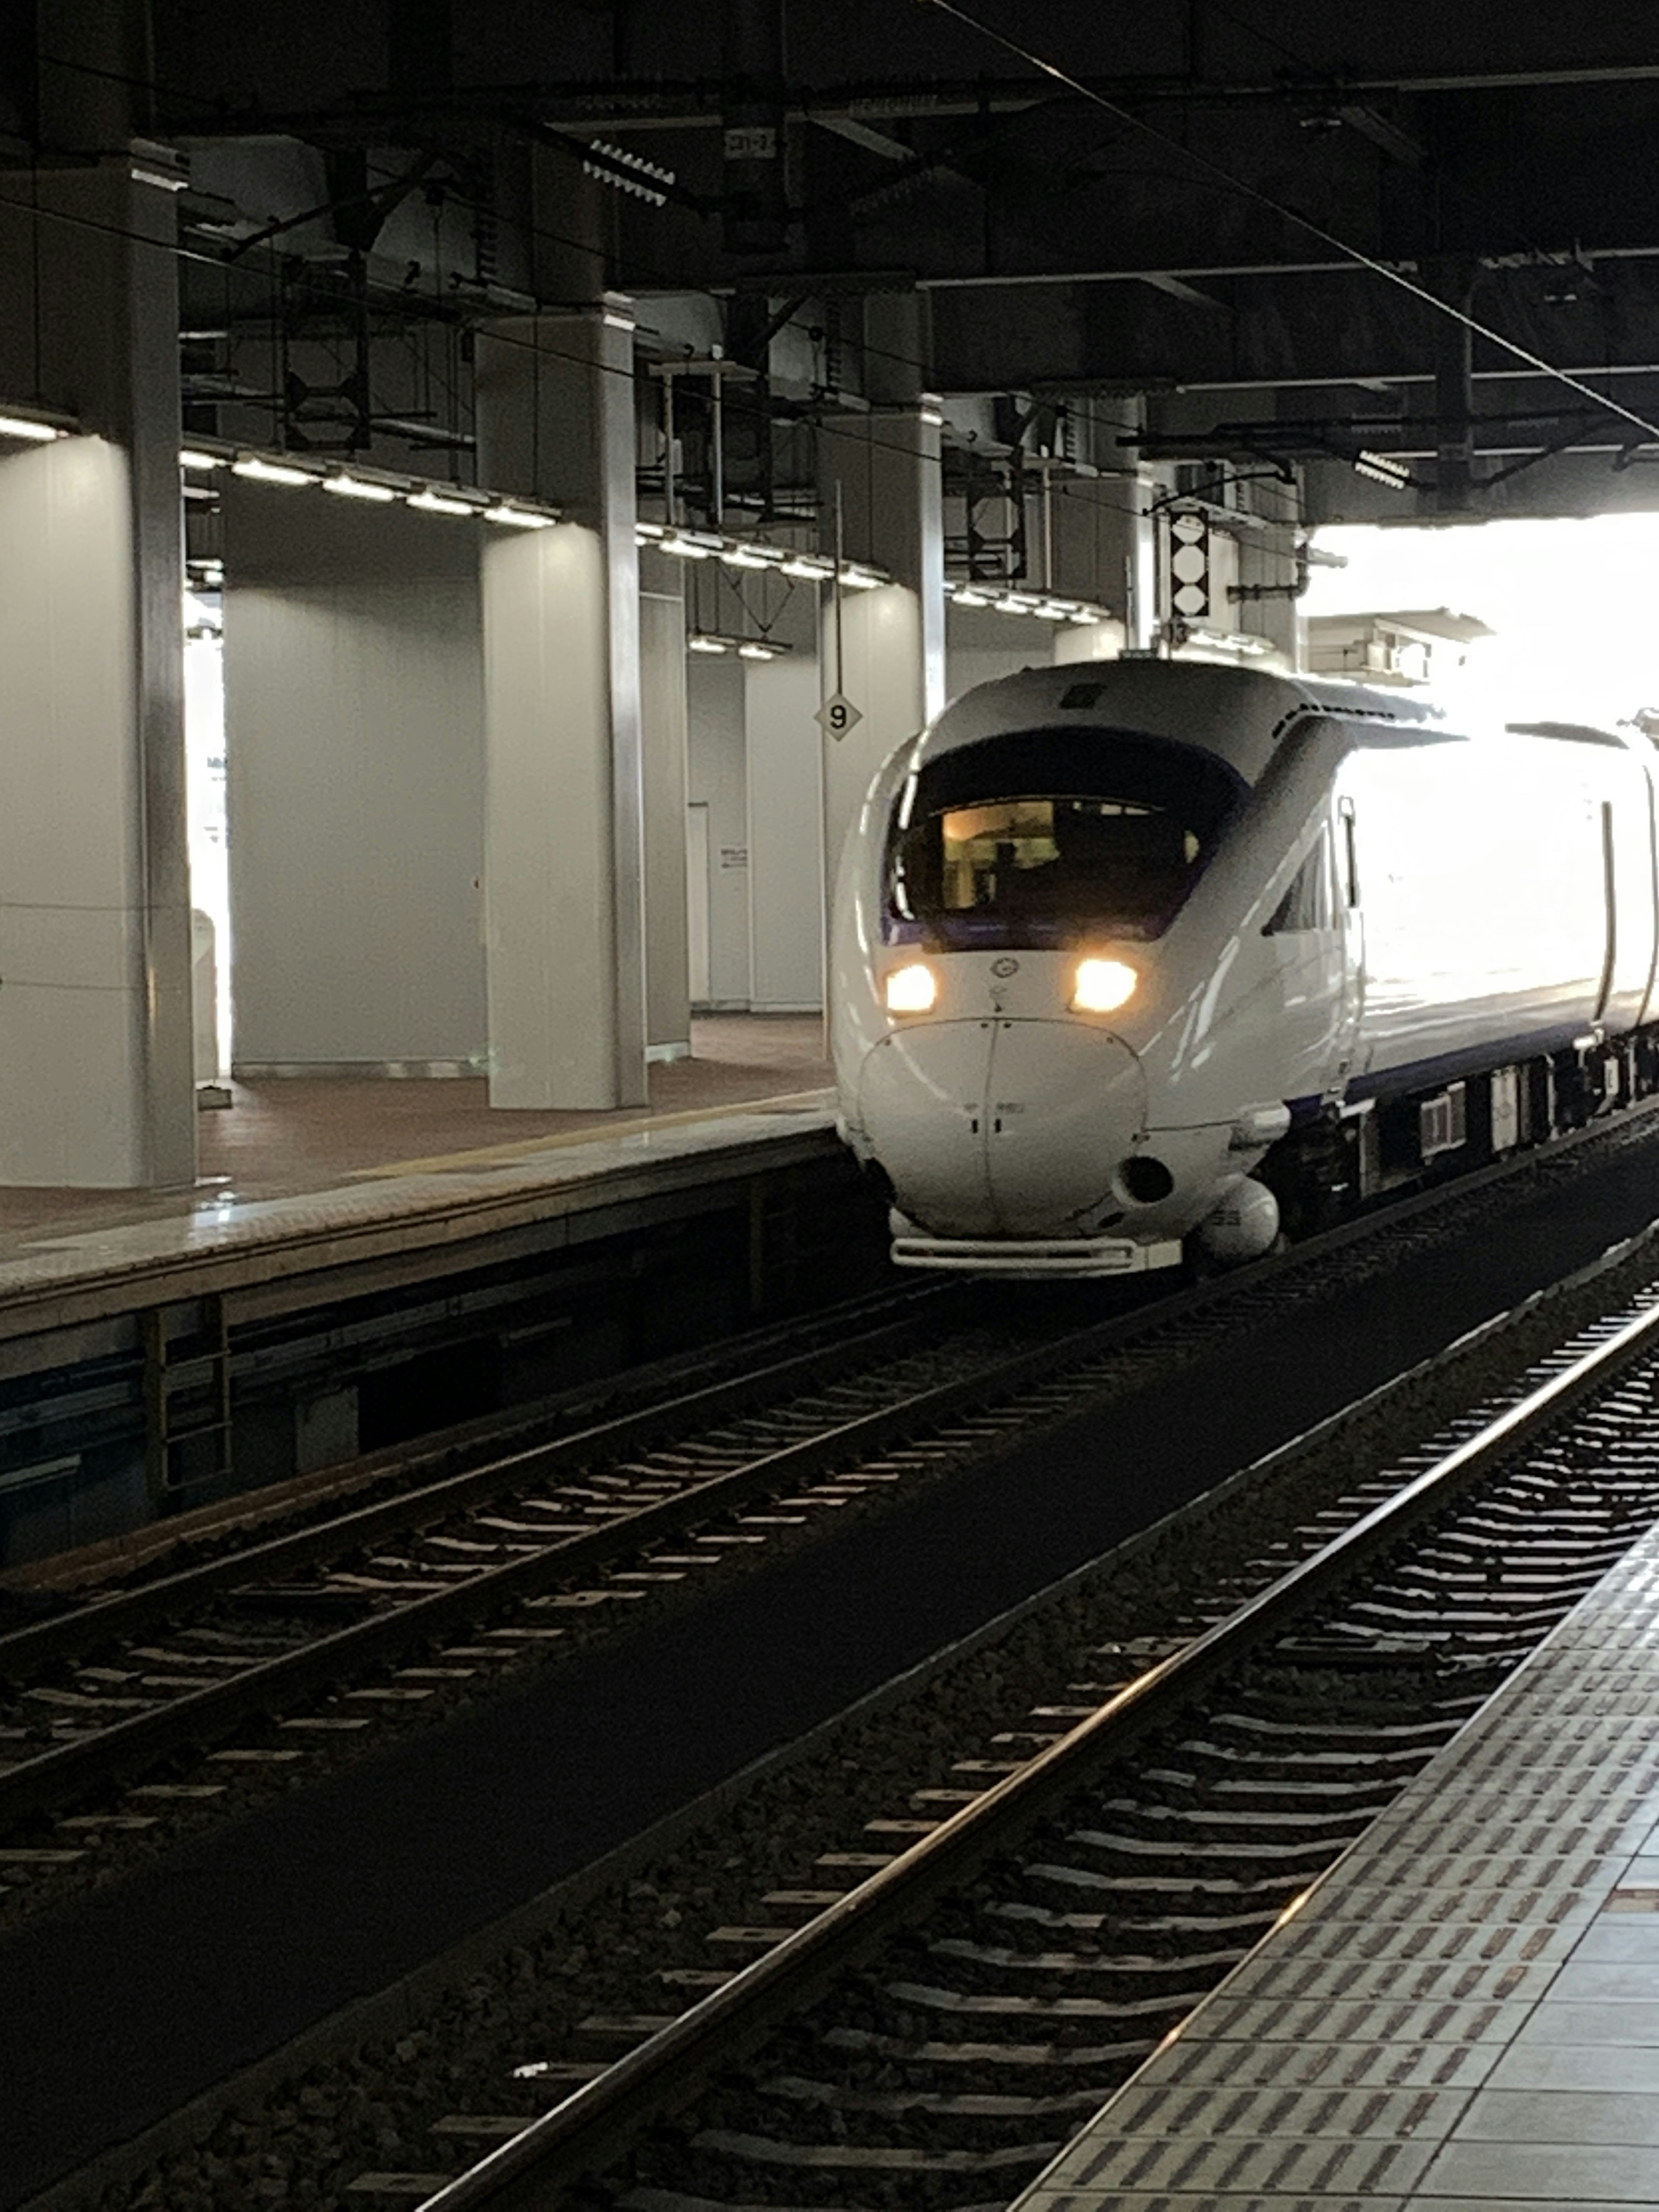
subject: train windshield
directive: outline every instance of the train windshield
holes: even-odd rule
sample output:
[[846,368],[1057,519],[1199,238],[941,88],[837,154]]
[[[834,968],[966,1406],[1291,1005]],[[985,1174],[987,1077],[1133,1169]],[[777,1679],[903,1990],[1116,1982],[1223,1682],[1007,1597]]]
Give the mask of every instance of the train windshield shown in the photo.
[[890,936],[958,947],[1061,945],[1101,933],[1151,939],[1166,929],[1197,881],[1246,789],[1234,770],[1212,755],[1176,742],[1095,727],[1004,734],[929,760],[901,793],[889,839],[887,919]]

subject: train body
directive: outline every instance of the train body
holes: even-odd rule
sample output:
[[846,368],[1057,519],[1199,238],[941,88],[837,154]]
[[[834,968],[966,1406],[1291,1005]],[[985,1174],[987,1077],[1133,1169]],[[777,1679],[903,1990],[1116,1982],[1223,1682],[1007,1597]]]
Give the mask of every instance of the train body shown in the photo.
[[889,1190],[898,1262],[1030,1276],[1114,1274],[1175,1261],[1187,1243],[1225,1265],[1450,1159],[1474,1164],[1654,1087],[1659,909],[1654,749],[1642,738],[1563,726],[1472,728],[1413,697],[1244,669],[1137,659],[1030,671],[969,690],[884,764],[868,792],[842,857],[831,937],[832,1033],[843,1137]]

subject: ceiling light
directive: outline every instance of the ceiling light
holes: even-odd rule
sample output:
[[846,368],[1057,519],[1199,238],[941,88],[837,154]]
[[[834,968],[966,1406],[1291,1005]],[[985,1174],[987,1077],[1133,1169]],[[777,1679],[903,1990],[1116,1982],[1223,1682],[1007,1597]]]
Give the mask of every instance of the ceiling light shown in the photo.
[[225,465],[223,457],[192,448],[185,448],[180,451],[179,458],[180,466],[187,470],[207,471],[217,470]]
[[317,481],[310,471],[268,461],[257,455],[245,455],[232,464],[232,472],[240,477],[262,482],[294,487],[307,485]]
[[779,565],[783,556],[778,550],[743,542],[734,546],[721,547],[720,558],[729,565],[749,569],[762,569]]
[[884,580],[880,576],[857,567],[847,567],[841,571],[841,580],[848,587],[859,590],[866,590],[878,587]]
[[345,496],[377,503],[389,503],[396,497],[391,487],[342,474],[325,477],[323,481],[323,488],[325,491]]
[[636,538],[642,543],[654,542],[661,539],[665,534],[665,525],[651,521],[636,520],[635,526]]
[[728,649],[726,641],[719,638],[704,635],[693,635],[687,639],[688,647],[690,651],[708,654],[725,654]]
[[1397,489],[1406,489],[1411,487],[1411,474],[1408,466],[1398,459],[1371,451],[1361,450],[1352,464],[1358,474]]
[[781,573],[790,577],[821,581],[834,575],[834,562],[822,556],[803,554],[796,554],[785,560],[781,565]]
[[429,489],[406,495],[404,504],[421,512],[450,515],[466,515],[477,512],[476,506],[468,501],[440,494]]
[[0,414],[0,435],[14,438],[45,442],[55,441],[66,434],[51,424],[21,417]]
[[956,587],[953,596],[957,604],[963,606],[981,608],[988,606],[992,604],[989,595],[977,591],[969,586],[963,586]]
[[554,526],[555,518],[548,514],[537,513],[501,501],[483,510],[483,520],[489,522],[524,529],[538,530]]
[[661,540],[660,550],[681,558],[703,560],[709,558],[716,549],[714,545],[702,543],[690,536],[678,532]]
[[769,661],[779,656],[779,648],[764,642],[750,641],[740,643],[738,648],[738,657],[750,661]]
[[1032,608],[1031,611],[1038,617],[1046,620],[1064,622],[1071,619],[1073,610],[1069,605],[1052,600],[1044,600]]
[[1012,592],[1008,592],[994,602],[995,610],[1000,612],[1012,614],[1021,614],[1031,611],[1031,605],[1024,596]]

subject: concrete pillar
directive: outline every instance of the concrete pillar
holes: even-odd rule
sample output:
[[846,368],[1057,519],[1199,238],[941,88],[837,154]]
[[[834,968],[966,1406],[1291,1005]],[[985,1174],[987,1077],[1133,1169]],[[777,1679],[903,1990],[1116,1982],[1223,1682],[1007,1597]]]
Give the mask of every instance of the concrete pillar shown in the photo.
[[41,169],[0,209],[0,403],[46,407],[75,418],[83,434],[51,445],[0,446],[0,1182],[105,1188],[185,1186],[196,1173],[183,687],[182,567],[177,463],[179,422],[175,202],[117,159],[99,170]]
[[814,717],[820,702],[818,670],[811,657],[793,655],[745,665],[744,722],[748,783],[752,1010],[757,1012],[815,1012],[822,1006],[824,949],[820,732]]
[[[1069,478],[1055,484],[1052,502],[1054,574],[1050,587],[1058,596],[1085,599],[1105,608],[1118,620],[1130,644],[1148,644],[1155,611],[1155,538],[1149,512],[1155,489],[1135,476]],[[1097,653],[1057,650],[1055,659],[1098,657]]]
[[587,307],[501,323],[478,335],[476,368],[479,479],[494,489],[557,502],[567,520],[551,530],[491,529],[483,560],[486,755],[485,875],[491,1104],[511,1108],[603,1108],[646,1103],[643,793],[631,315],[610,300]]
[[[651,1059],[669,1060],[688,1055],[690,1049],[688,945],[687,839],[688,713],[684,600],[679,591],[647,591],[641,599],[641,705],[644,757],[644,824],[647,1052]],[[667,568],[678,565],[659,556],[658,567]]]
[[821,426],[819,477],[826,547],[840,495],[843,547],[848,562],[869,562],[895,580],[872,589],[827,592],[822,648],[824,692],[841,690],[862,717],[846,736],[825,743],[826,847],[832,877],[847,831],[872,773],[894,748],[942,709],[945,700],[944,565],[939,417],[933,406],[918,402],[829,419]]

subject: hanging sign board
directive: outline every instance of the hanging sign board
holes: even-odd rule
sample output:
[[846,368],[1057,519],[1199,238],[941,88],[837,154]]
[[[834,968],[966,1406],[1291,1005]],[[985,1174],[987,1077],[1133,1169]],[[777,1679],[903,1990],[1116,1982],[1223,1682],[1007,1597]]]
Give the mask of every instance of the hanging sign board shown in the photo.
[[825,700],[814,718],[827,734],[838,740],[848,734],[863,718],[861,711],[840,691]]

